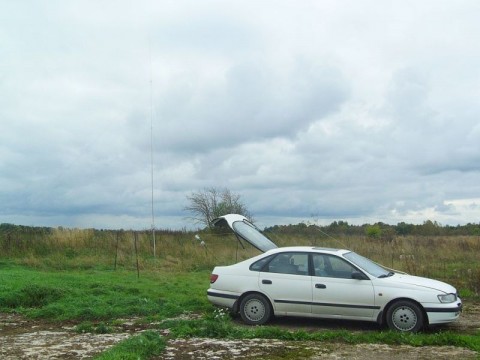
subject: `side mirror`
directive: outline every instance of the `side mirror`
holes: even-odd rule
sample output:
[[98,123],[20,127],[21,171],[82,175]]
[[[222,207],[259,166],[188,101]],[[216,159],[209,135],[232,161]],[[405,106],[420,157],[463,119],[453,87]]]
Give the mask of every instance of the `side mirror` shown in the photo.
[[353,271],[351,275],[352,279],[361,280],[367,280],[368,278],[362,273],[358,271]]

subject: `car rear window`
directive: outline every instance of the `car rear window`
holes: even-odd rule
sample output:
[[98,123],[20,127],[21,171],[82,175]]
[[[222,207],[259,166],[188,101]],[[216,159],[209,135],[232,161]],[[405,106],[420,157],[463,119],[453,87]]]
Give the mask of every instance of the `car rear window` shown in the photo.
[[259,231],[248,223],[241,221],[235,221],[232,226],[235,232],[245,240],[261,251],[265,252],[271,249],[278,248],[271,240],[266,237]]

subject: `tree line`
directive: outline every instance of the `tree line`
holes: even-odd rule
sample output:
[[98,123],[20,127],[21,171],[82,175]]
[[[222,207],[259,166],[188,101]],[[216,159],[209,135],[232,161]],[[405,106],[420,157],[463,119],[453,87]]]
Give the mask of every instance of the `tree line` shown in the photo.
[[[395,236],[420,235],[421,236],[450,236],[463,235],[465,236],[476,235],[480,236],[480,224],[471,224],[452,226],[448,225],[444,226],[435,221],[428,220],[421,224],[410,224],[401,222],[396,225],[391,225],[380,222],[374,224],[352,225],[345,221],[334,221],[330,225],[322,226],[316,224],[302,223],[294,225],[277,225],[265,229],[266,232],[270,232],[301,235],[318,234],[319,231],[327,234],[339,236],[365,236],[376,238],[391,239]],[[253,217],[239,195],[226,188],[222,189],[211,187],[187,195],[188,205],[183,209],[192,215],[190,218],[207,229],[212,229],[212,220],[219,216],[231,213],[243,215],[253,222]]]
[[352,225],[345,221],[333,221],[331,224],[322,226],[317,224],[301,223],[294,225],[276,225],[265,229],[264,232],[269,232],[301,235],[318,234],[318,232],[336,236],[365,236],[377,238],[391,239],[395,236],[405,236],[409,235],[420,236],[480,236],[480,224],[471,223],[453,226],[449,225],[442,225],[435,221],[428,220],[420,224],[410,224],[403,222],[398,223],[395,225],[386,224],[382,222],[378,222],[374,224]]
[[[403,222],[392,225],[379,222],[374,224],[352,225],[340,220],[334,221],[329,225],[320,225],[306,222],[293,225],[277,225],[266,228],[265,232],[270,232],[300,235],[318,235],[318,232],[335,236],[365,236],[390,240],[397,236],[417,235],[422,236],[480,236],[480,224],[471,223],[453,226],[449,225],[444,226],[435,221],[428,220],[420,224],[410,224]],[[183,210],[190,214],[189,219],[202,226],[205,230],[212,229],[212,221],[220,216],[232,213],[243,215],[252,222],[254,222],[253,216],[239,195],[226,188],[220,188],[210,187],[190,194],[186,196],[188,203]],[[54,229],[46,227],[36,227],[8,224],[0,224],[0,233],[5,234],[13,233],[20,234],[24,233],[35,234],[49,234]],[[158,232],[175,233],[178,231],[163,229],[159,229]],[[177,232],[188,232],[184,229]]]
[[[395,225],[391,225],[380,222],[373,224],[352,225],[345,221],[334,221],[328,225],[320,225],[304,222],[296,224],[284,225],[275,225],[264,229],[264,233],[269,233],[300,235],[313,235],[318,236],[319,232],[334,236],[364,236],[388,239],[394,236],[406,236],[410,235],[419,236],[480,236],[480,224],[472,223],[454,226],[448,225],[442,225],[434,221],[428,220],[421,224],[410,224],[402,222]],[[48,235],[52,233],[54,229],[63,230],[63,228],[41,227],[17,225],[6,223],[0,224],[0,234],[7,235],[9,234]],[[159,234],[172,234],[189,232],[184,229],[179,231],[164,229],[158,229]],[[114,230],[99,230],[91,229],[97,232],[114,232]],[[143,232],[149,232],[148,229]]]

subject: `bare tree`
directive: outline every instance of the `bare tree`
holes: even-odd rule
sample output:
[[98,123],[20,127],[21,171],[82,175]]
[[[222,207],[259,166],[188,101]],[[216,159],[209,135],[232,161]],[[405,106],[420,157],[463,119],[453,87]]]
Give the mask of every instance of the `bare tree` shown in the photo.
[[186,196],[189,203],[184,209],[192,214],[191,219],[208,227],[211,228],[213,219],[223,215],[233,213],[242,215],[252,220],[251,214],[241,200],[240,195],[233,193],[228,188],[220,189],[212,187],[210,188],[206,188],[198,192],[194,192]]

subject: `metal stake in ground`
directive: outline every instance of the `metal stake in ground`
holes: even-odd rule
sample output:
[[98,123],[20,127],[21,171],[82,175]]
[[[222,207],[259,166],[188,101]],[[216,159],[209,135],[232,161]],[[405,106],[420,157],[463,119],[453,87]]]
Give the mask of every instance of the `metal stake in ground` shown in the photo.
[[136,261],[137,274],[137,278],[139,278],[139,269],[138,252],[137,247],[138,233],[136,232],[134,232],[134,245]]

